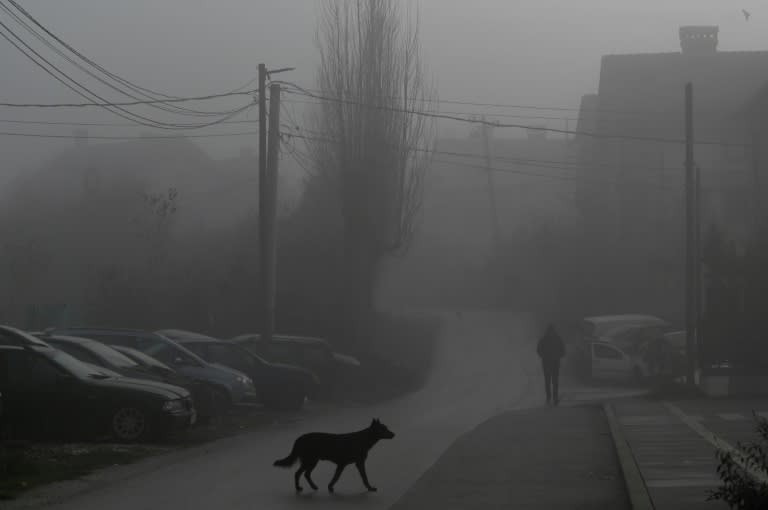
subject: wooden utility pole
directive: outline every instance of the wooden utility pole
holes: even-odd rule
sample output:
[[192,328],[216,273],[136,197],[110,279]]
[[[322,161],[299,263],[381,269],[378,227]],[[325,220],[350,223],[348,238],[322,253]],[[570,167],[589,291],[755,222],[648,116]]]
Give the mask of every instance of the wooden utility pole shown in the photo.
[[285,68],[268,70],[264,64],[259,64],[259,238],[260,258],[259,262],[260,272],[261,322],[261,337],[268,341],[272,339],[275,322],[276,266],[277,253],[276,226],[277,197],[280,135],[280,84],[270,84],[269,138],[267,130],[266,91],[266,82],[271,75],[294,70],[294,68]]
[[261,338],[269,342],[274,334],[275,316],[277,243],[276,242],[276,225],[277,193],[280,137],[279,129],[280,99],[280,84],[271,84],[270,89],[270,100],[268,146],[266,153],[266,169],[260,176],[260,197],[259,210],[260,228],[261,284],[263,307]]
[[695,233],[696,223],[696,189],[694,164],[693,121],[693,88],[692,83],[687,83],[685,89],[685,147],[686,157],[685,161],[686,215],[686,273],[685,318],[686,322],[687,384],[691,386],[695,385],[696,358],[696,300],[696,237]]
[[492,231],[495,256],[499,256],[501,245],[501,238],[499,221],[496,200],[491,157],[490,136],[490,128],[486,121],[484,115],[482,118],[483,123],[481,131],[484,145],[486,172],[488,184],[489,203],[490,207],[492,225]]
[[258,77],[259,93],[258,101],[259,109],[259,147],[258,151],[259,165],[259,195],[258,200],[259,238],[259,266],[260,310],[259,316],[260,332],[264,338],[270,338],[273,330],[269,288],[268,239],[268,211],[269,203],[268,192],[269,188],[267,166],[267,126],[266,93],[267,70],[266,65],[262,63],[259,67]]

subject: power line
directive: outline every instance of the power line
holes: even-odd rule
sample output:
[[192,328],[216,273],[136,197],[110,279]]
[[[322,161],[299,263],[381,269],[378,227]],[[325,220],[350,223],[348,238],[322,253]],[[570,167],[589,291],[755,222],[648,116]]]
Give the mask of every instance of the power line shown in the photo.
[[[250,107],[250,104],[219,120],[207,124],[187,125],[164,123],[129,111],[119,106],[108,103],[101,97],[66,74],[35,50],[4,23],[0,20],[0,26],[6,31],[0,31],[0,35],[10,43],[26,57],[55,79],[77,94],[87,99],[91,99],[89,95],[96,98],[104,103],[103,107],[112,113],[126,119],[145,126],[166,129],[187,129],[205,127],[233,117]],[[14,37],[19,42],[13,41]]]
[[[103,140],[134,140],[157,139],[177,139],[200,138],[211,138],[256,135],[259,131],[243,131],[245,132],[223,133],[193,134],[177,135],[153,135],[131,136],[92,135],[87,136],[88,139]],[[31,133],[9,132],[0,131],[0,136],[40,138],[55,139],[74,139],[73,135]]]
[[[585,166],[579,161],[552,160],[547,160],[524,158],[518,158],[506,156],[494,156],[493,160],[510,162],[518,165],[525,166],[548,168],[556,168],[566,170],[576,170]],[[436,150],[419,147],[414,147],[413,151],[418,152],[465,158],[480,159],[486,159],[483,154],[467,152]],[[323,134],[316,131],[306,130],[302,130],[313,136],[300,135],[295,133],[284,133],[284,135],[290,137],[302,138],[307,140],[334,143],[339,141],[323,137]],[[601,168],[614,169],[616,166],[609,164],[591,163],[587,166],[591,168]],[[636,168],[634,169],[650,172],[672,170],[674,169],[669,167],[661,168]],[[283,126],[293,129],[291,126]]]
[[[669,111],[628,110],[612,109],[586,109],[570,107],[530,105],[502,103],[491,103],[475,101],[461,100],[454,100],[423,98],[409,98],[409,100],[417,102],[433,104],[447,104],[494,108],[522,109],[544,111],[569,111],[583,113],[613,113],[639,115],[669,115]],[[318,90],[299,86],[294,83],[285,83],[288,85],[292,85],[302,90],[318,94],[324,93]],[[402,100],[402,97],[392,96],[378,96],[378,98],[397,100]]]
[[[451,115],[427,112],[417,110],[397,108],[388,106],[378,105],[349,100],[320,96],[302,89],[298,90],[286,90],[285,93],[307,96],[324,101],[361,106],[374,109],[421,116],[431,118],[456,121],[479,125],[484,125],[497,128],[517,128],[525,130],[577,135],[600,139],[613,139],[675,144],[684,144],[686,140],[667,138],[612,134],[563,129],[517,124],[493,122],[480,119],[473,119]],[[737,147],[750,147],[750,144],[733,143],[714,141],[696,141],[695,144]],[[287,82],[280,82],[290,86],[296,86]]]
[[[178,99],[178,97],[166,95],[138,85],[124,78],[109,71],[84,55],[63,40],[46,27],[14,0],[8,0],[19,12],[42,30],[49,36],[81,60],[106,76],[114,80],[147,99],[153,100],[159,97],[166,99]],[[32,27],[6,6],[2,5],[2,8],[30,33],[40,41],[63,58],[102,83],[119,92],[135,100],[140,100],[135,96],[126,92],[94,74],[60,50]],[[220,116],[233,112],[203,112],[173,105],[159,104],[155,107],[167,112],[189,115],[202,116]],[[244,86],[234,91],[239,91],[253,83],[256,80],[251,80]]]
[[[490,113],[470,112],[448,111],[440,110],[441,114],[464,115],[476,116],[479,117],[486,114],[487,117],[510,118],[515,118],[537,120],[544,120],[579,121],[578,117],[564,117],[552,116],[530,115],[503,113]],[[322,101],[315,101],[291,99],[286,99],[282,102],[289,103],[316,105],[321,105]]]
[[164,103],[176,103],[194,101],[201,101],[234,96],[253,96],[258,94],[258,90],[250,90],[243,92],[231,92],[201,96],[185,97],[176,99],[162,100],[131,101],[127,102],[96,102],[74,103],[20,103],[0,102],[0,107],[25,108],[70,108],[93,107],[128,106]]

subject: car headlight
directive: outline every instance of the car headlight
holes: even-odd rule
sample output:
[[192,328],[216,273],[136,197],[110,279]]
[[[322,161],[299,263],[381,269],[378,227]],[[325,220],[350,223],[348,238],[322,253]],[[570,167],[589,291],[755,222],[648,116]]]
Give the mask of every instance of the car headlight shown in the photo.
[[238,376],[237,379],[239,383],[247,387],[249,387],[253,386],[253,380],[250,378],[246,376]]
[[184,411],[184,403],[180,400],[171,400],[164,402],[162,409],[167,412],[179,412]]

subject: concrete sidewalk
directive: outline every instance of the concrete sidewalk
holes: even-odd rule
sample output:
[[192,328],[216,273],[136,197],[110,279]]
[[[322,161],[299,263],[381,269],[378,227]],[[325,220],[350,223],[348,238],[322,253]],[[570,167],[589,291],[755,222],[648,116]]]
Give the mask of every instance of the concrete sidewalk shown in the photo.
[[[717,447],[729,449],[737,444],[733,441],[755,439],[754,434],[746,434],[748,422],[744,413],[724,412],[722,408],[730,403],[704,400],[696,404],[683,402],[665,402],[637,399],[629,399],[611,404],[606,408],[609,419],[618,428],[617,449],[622,467],[629,482],[628,486],[648,502],[644,507],[659,510],[715,510],[728,508],[725,503],[706,500],[709,491],[718,487],[720,483],[716,470],[717,462],[715,454]],[[734,429],[732,423],[739,423],[738,435],[722,434],[720,430],[730,432]],[[698,414],[690,414],[689,409],[695,409]]]
[[517,509],[565,509],[622,510],[630,507],[606,418],[601,406],[584,406],[541,408],[511,412],[495,417],[458,439],[392,508],[397,510],[435,508],[442,510],[512,508]]

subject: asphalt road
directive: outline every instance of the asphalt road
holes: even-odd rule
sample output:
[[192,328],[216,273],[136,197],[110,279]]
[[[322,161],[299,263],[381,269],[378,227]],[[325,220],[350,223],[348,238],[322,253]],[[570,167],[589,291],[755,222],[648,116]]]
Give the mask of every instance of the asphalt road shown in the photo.
[[[259,430],[213,445],[198,455],[188,455],[177,463],[148,463],[145,471],[140,464],[127,479],[109,481],[78,496],[55,504],[53,508],[71,510],[133,510],[258,509],[335,508],[348,504],[367,509],[389,508],[430,467],[458,436],[499,412],[541,404],[542,393],[534,347],[534,334],[527,319],[506,312],[445,314],[445,324],[433,373],[429,381],[421,391],[399,400],[367,408],[347,408],[289,425]],[[348,468],[337,485],[335,495],[330,495],[323,489],[332,475],[333,466],[322,462],[312,474],[321,491],[297,496],[293,490],[292,471],[273,467],[272,462],[287,455],[295,437],[309,431],[347,432],[366,427],[375,416],[396,432],[396,439],[380,443],[372,450],[368,463],[368,474],[372,484],[380,488],[377,493],[366,493],[354,467]]]

